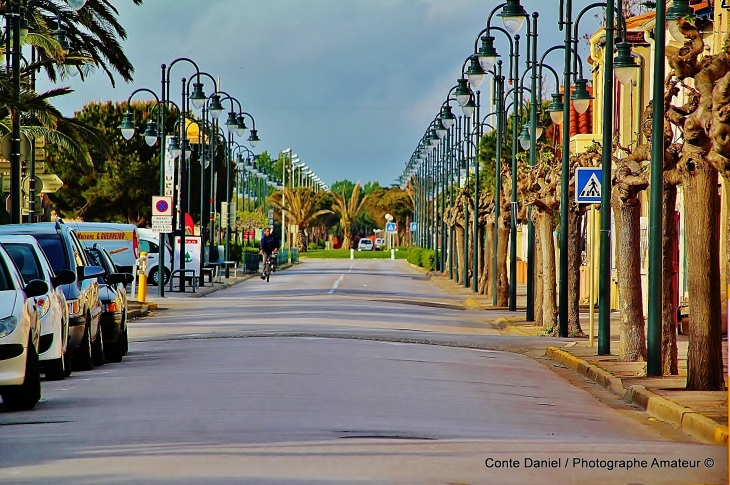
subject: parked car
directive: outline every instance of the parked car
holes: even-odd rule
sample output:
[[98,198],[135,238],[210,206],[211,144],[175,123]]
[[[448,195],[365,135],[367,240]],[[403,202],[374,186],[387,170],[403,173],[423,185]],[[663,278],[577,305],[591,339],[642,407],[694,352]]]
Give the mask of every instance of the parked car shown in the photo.
[[75,273],[68,270],[61,270],[58,275],[54,273],[48,260],[37,241],[31,236],[21,235],[13,236],[1,235],[0,240],[18,269],[26,285],[35,280],[44,280],[48,285],[48,292],[36,298],[41,324],[41,333],[38,351],[41,369],[48,380],[60,380],[71,374],[71,364],[67,360],[66,354],[68,339],[68,309],[66,299],[59,285],[74,283],[76,277]]
[[78,238],[85,247],[90,247],[97,244],[107,249],[120,272],[133,273],[136,261],[139,257],[139,233],[136,225],[131,224],[89,222],[70,222],[67,224],[74,229]]
[[104,364],[103,342],[99,324],[101,309],[98,284],[96,278],[105,273],[102,267],[90,265],[82,246],[73,229],[59,218],[56,222],[25,224],[0,225],[0,235],[26,234],[35,237],[49,260],[54,273],[58,274],[63,270],[73,271],[76,275],[76,279],[73,283],[60,285],[66,299],[69,313],[69,341],[67,351],[73,354],[72,366],[74,370],[90,370],[95,365]]
[[[138,230],[140,237],[140,252],[148,252],[147,263],[147,269],[146,274],[148,282],[156,286],[159,282],[159,234],[150,229],[140,228]],[[165,265],[163,272],[164,276],[163,285],[168,283],[171,272],[172,262],[172,248],[166,242]]]
[[374,245],[372,240],[365,238],[359,240],[358,245],[358,251],[371,251],[374,249]]
[[32,280],[26,286],[20,273],[5,249],[0,244],[0,393],[5,407],[11,410],[26,410],[34,408],[41,396],[40,373],[38,351],[40,343],[41,325],[38,307],[35,298],[47,293],[49,289],[47,284],[40,280]]
[[375,249],[380,250],[385,244],[385,239],[381,238],[376,238],[375,241]]
[[106,249],[98,244],[86,249],[90,262],[105,269],[105,275],[96,278],[99,284],[99,297],[102,303],[101,328],[104,344],[104,356],[108,362],[120,362],[128,350],[126,284],[131,283],[133,278],[131,274],[120,272],[112,260]]

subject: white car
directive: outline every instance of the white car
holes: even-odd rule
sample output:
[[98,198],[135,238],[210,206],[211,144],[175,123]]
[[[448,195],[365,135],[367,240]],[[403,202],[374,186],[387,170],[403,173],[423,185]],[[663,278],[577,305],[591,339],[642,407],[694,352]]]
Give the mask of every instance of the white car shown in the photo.
[[376,238],[375,241],[375,249],[380,250],[385,244],[385,239],[381,238]]
[[70,363],[67,359],[66,354],[68,341],[69,321],[67,301],[59,285],[74,283],[76,276],[71,270],[61,270],[58,275],[54,274],[49,261],[35,238],[27,235],[1,235],[0,240],[20,272],[25,284],[37,279],[45,281],[49,287],[49,292],[36,298],[39,310],[41,325],[41,333],[38,351],[42,368],[48,380],[62,380],[71,373]]
[[40,399],[41,394],[38,349],[41,332],[41,325],[39,313],[35,298],[47,293],[49,289],[46,282],[39,280],[33,280],[25,286],[21,275],[8,253],[0,246],[0,394],[6,408],[12,410],[28,410],[33,408]]
[[358,251],[371,251],[375,248],[374,247],[372,240],[368,239],[360,239],[358,245]]
[[[140,252],[147,252],[147,270],[146,275],[150,284],[157,285],[159,281],[159,234],[150,229],[142,228],[138,228]],[[167,285],[171,272],[172,248],[167,244],[166,245],[164,277],[163,283]]]

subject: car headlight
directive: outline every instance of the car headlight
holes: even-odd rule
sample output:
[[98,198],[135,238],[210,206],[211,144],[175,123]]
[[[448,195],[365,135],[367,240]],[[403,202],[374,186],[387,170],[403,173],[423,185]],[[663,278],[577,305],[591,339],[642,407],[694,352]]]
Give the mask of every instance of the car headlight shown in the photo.
[[18,323],[18,319],[14,316],[10,316],[0,320],[0,337],[4,337],[14,331]]
[[41,297],[36,300],[36,301],[39,311],[39,316],[41,317],[45,316],[48,312],[50,308],[51,304],[50,303],[50,298],[46,297]]

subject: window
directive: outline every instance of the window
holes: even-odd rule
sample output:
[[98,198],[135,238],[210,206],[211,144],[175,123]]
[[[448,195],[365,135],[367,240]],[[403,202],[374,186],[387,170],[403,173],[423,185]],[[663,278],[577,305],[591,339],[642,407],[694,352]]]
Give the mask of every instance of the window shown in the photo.
[[6,262],[0,257],[0,291],[12,290],[13,288],[11,277],[8,270],[6,266]]
[[155,254],[159,253],[159,246],[156,244],[152,242],[140,239],[139,244],[140,252],[146,252],[151,254]]
[[58,274],[61,270],[70,269],[68,258],[60,236],[56,234],[39,234],[34,236],[38,241],[40,245],[50,262],[54,273]]
[[4,245],[8,253],[19,270],[26,285],[33,279],[45,279],[34,250],[30,244],[16,243],[9,243]]

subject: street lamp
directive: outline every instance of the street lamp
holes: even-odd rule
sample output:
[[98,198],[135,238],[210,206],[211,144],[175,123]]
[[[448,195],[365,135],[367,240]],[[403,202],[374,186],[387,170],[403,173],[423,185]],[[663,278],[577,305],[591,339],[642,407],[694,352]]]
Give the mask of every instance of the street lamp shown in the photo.
[[[678,21],[681,18],[693,17],[694,13],[694,9],[690,5],[690,0],[675,0],[666,12],[666,26],[674,40],[678,42],[683,42],[686,38],[679,28]],[[661,28],[658,23],[656,27]],[[661,2],[666,4],[666,1]]]
[[575,86],[573,94],[570,96],[576,111],[580,114],[585,113],[588,109],[593,98],[587,90],[587,79],[575,79]]
[[563,120],[563,113],[564,109],[563,99],[563,95],[559,93],[552,93],[552,101],[549,106],[547,110],[550,116],[553,123],[558,124],[562,124]]
[[521,29],[524,22],[528,15],[520,3],[520,0],[507,0],[507,1],[499,15],[502,19],[505,28],[513,35],[514,35]]
[[616,78],[622,85],[628,85],[633,79],[640,66],[632,54],[632,45],[624,40],[616,45],[617,55],[614,60],[614,70]]

